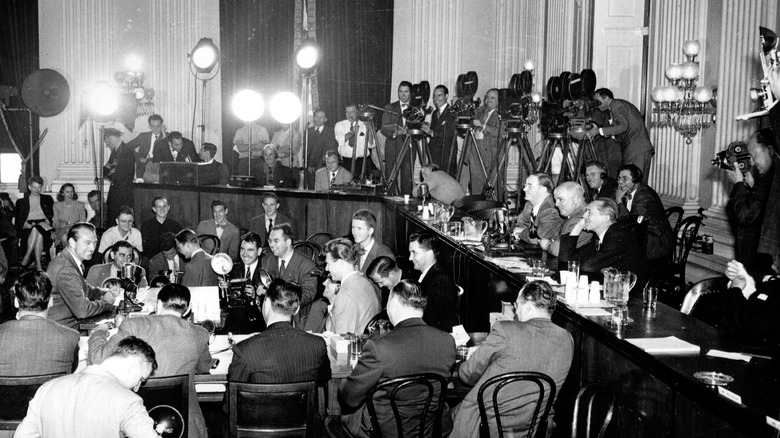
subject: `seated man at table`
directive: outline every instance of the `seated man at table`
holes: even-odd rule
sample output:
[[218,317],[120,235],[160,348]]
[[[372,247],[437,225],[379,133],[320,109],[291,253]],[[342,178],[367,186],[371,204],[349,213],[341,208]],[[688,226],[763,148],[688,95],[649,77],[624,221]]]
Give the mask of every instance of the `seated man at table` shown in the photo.
[[114,304],[115,296],[106,290],[90,285],[84,277],[84,261],[92,258],[97,241],[94,225],[87,223],[82,222],[72,225],[67,234],[68,247],[55,257],[47,269],[47,273],[54,287],[52,292],[51,305],[47,318],[71,328],[77,328],[81,320],[107,312],[107,318],[115,308]]
[[278,161],[278,156],[276,147],[272,144],[267,144],[263,149],[263,163],[253,165],[251,175],[257,179],[262,186],[271,186],[279,188],[295,188],[296,184],[291,169]]
[[[484,382],[493,377],[510,372],[530,371],[543,373],[554,379],[558,394],[568,374],[574,353],[574,343],[571,334],[551,321],[551,317],[556,305],[556,295],[545,281],[533,281],[524,285],[514,303],[517,314],[517,321],[499,321],[495,323],[486,339],[466,361],[460,364],[457,375],[462,383],[473,387],[458,407],[453,410],[454,421],[453,438],[478,436],[480,420],[477,398],[477,393]],[[516,411],[501,416],[502,426],[506,429],[510,429],[519,436],[525,436],[538,392],[536,385],[512,386],[501,392],[499,402],[501,406],[518,406]],[[491,436],[497,436],[495,417],[490,407],[487,411]],[[541,418],[537,424],[545,421],[552,423],[553,413],[547,419]],[[492,399],[492,391],[485,392],[486,401]],[[545,391],[545,396],[549,398],[549,392]]]
[[458,325],[458,313],[457,302],[459,290],[451,277],[438,262],[440,241],[434,234],[426,231],[412,233],[409,239],[409,260],[413,262],[414,269],[421,272],[418,280],[426,294],[428,304],[423,318],[427,324],[445,331],[449,333],[454,325]]
[[75,330],[63,326],[47,319],[48,309],[52,289],[52,285],[46,273],[28,272],[18,276],[13,285],[14,303],[18,310],[16,318],[0,325],[0,375],[8,377],[41,375],[72,372],[75,368],[78,356],[79,333]]
[[134,219],[134,214],[132,208],[125,206],[121,206],[115,220],[117,225],[107,229],[100,239],[100,244],[98,252],[102,255],[107,250],[115,243],[120,240],[125,240],[131,243],[139,252],[143,252],[143,241],[141,232],[137,229],[133,227]]
[[[113,251],[114,257],[112,261],[108,263],[95,265],[90,268],[87,277],[87,283],[102,287],[104,281],[108,278],[123,278],[122,271],[124,263],[131,263],[133,259],[133,247],[128,241],[117,241],[111,249]],[[146,274],[142,267],[138,266],[135,268],[141,273],[135,275],[138,280],[137,286],[144,288],[148,286]]]
[[295,221],[290,217],[278,211],[279,207],[279,200],[277,195],[272,192],[267,192],[262,195],[262,200],[263,214],[251,218],[249,222],[249,230],[257,233],[263,238],[264,246],[268,247],[268,236],[274,225],[286,223],[290,225],[294,231],[296,228]]
[[[371,425],[365,402],[371,390],[378,384],[387,380],[414,374],[433,373],[449,379],[455,360],[455,342],[449,334],[427,325],[423,320],[423,313],[428,303],[426,295],[418,283],[411,280],[403,280],[391,290],[386,312],[395,327],[392,331],[382,336],[366,342],[356,366],[346,381],[342,383],[339,393],[339,398],[342,409],[347,415],[327,418],[326,427],[329,436],[371,437]],[[374,400],[382,436],[396,436],[394,417],[386,395],[380,393]],[[402,391],[395,397],[402,410],[404,405],[421,403],[420,395]],[[404,436],[416,436],[419,419],[403,418]],[[438,394],[433,401],[437,402]]]
[[200,153],[200,157],[204,162],[199,164],[198,185],[227,185],[229,182],[229,170],[227,165],[219,162],[215,159],[217,152],[217,146],[211,143],[203,143]]
[[348,184],[353,180],[353,175],[347,169],[343,168],[340,164],[342,160],[339,153],[332,150],[325,151],[325,166],[319,169],[315,173],[315,191],[326,192],[330,190],[331,186]]
[[144,257],[151,258],[160,251],[161,237],[164,233],[178,233],[182,228],[181,224],[174,220],[168,217],[170,210],[170,205],[166,196],[158,196],[153,199],[152,206],[155,216],[144,222],[141,226],[142,243],[144,250]]
[[109,337],[109,327],[101,323],[92,333],[88,342],[89,347],[88,360],[90,364],[101,364],[110,355],[123,339],[134,336],[147,342],[157,353],[158,368],[155,372],[155,377],[166,377],[186,374],[190,375],[188,437],[206,437],[205,421],[199,405],[194,383],[194,373],[209,374],[211,359],[208,349],[209,334],[205,329],[182,318],[190,309],[191,295],[187,287],[176,284],[167,284],[161,288],[157,296],[156,311],[154,315],[135,317],[124,319],[120,322],[117,333]]
[[178,253],[176,243],[175,234],[171,233],[164,233],[160,238],[160,251],[150,259],[149,266],[148,280],[150,281],[158,275],[173,274],[175,279],[175,273],[183,271],[185,264],[184,258]]
[[609,176],[606,165],[598,161],[590,161],[585,166],[585,176],[588,187],[588,199],[591,201],[601,197],[614,199],[618,184],[616,180]]
[[[430,195],[433,199],[447,205],[451,204],[455,200],[465,196],[465,192],[460,184],[451,176],[446,172],[438,169],[437,165],[431,164],[422,167],[420,173],[423,181],[428,187]],[[418,197],[420,184],[415,184],[411,196]]]
[[[262,247],[261,237],[256,233],[251,231],[241,236],[240,251],[240,262],[235,263],[229,276],[231,280],[248,279],[245,286],[244,293],[249,297],[253,297],[263,290],[257,291],[262,287],[260,273],[263,269],[260,263],[260,258]],[[267,327],[260,311],[255,305],[242,308],[229,309],[224,331],[243,334],[261,332]],[[222,284],[222,279],[219,286],[228,288],[229,284]],[[300,308],[300,298],[298,304]]]
[[[573,228],[568,236],[561,236],[561,248],[571,254],[570,260],[579,260],[581,264],[581,274],[594,274],[598,277],[602,268],[612,267],[622,271],[630,271],[637,275],[637,281],[632,291],[638,291],[640,294],[649,275],[644,251],[626,223],[617,222],[618,210],[617,204],[612,199],[600,198],[588,204],[584,217]],[[594,236],[588,244],[580,248],[576,248],[579,236],[585,230],[592,232]]]
[[184,258],[190,260],[185,265],[181,284],[188,287],[218,286],[218,278],[211,266],[211,262],[212,256],[206,253],[200,246],[197,234],[188,228],[179,232],[175,238],[178,251]]
[[[233,260],[238,259],[238,250],[240,237],[238,228],[227,220],[228,211],[226,203],[221,200],[214,200],[211,204],[212,219],[208,219],[200,222],[197,227],[196,231],[198,235],[215,235],[219,238],[220,246],[220,252],[225,253]],[[213,249],[209,247],[205,249]]]
[[78,437],[83,438],[124,437],[155,438],[159,436],[140,396],[135,393],[143,382],[148,379],[157,367],[154,350],[144,341],[135,337],[130,337],[122,340],[102,364],[88,366],[83,371],[46,382],[38,390],[29,404],[26,416],[17,429],[14,437]]
[[[569,259],[570,254],[566,251],[562,252],[560,242],[561,236],[568,235],[574,227],[583,217],[585,213],[587,204],[586,205],[584,190],[578,183],[569,181],[563,183],[554,190],[555,204],[561,216],[566,218],[561,228],[560,235],[549,239],[542,238],[539,242],[541,248],[554,256],[558,257],[559,262],[566,263]],[[588,233],[580,233],[576,243],[576,248],[580,248],[590,241],[592,234]],[[564,247],[564,249],[569,250],[573,248]]]
[[529,243],[537,243],[539,239],[550,239],[560,235],[560,230],[563,221],[556,208],[553,196],[554,185],[551,178],[546,174],[541,172],[532,174],[526,178],[524,189],[526,203],[518,218],[517,226],[513,232],[516,238]]

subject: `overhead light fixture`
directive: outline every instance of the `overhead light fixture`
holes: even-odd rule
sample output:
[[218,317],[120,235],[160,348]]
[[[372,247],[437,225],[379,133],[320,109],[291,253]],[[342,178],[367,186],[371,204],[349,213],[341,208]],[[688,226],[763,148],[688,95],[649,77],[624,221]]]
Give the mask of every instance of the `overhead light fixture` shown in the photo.
[[315,69],[319,62],[321,57],[321,51],[319,46],[314,42],[310,40],[306,40],[298,48],[295,55],[296,62],[301,72],[306,73],[312,72]]
[[216,67],[219,62],[219,50],[211,38],[201,38],[192,51],[190,58],[192,64],[198,73],[209,73]]

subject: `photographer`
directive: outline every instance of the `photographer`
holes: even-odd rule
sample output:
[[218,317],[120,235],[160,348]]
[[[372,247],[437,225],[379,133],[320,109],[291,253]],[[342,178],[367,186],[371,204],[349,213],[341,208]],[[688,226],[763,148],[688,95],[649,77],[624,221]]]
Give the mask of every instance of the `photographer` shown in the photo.
[[[765,215],[765,219],[762,225],[758,249],[759,252],[774,255],[780,254],[780,203],[774,202],[767,205]],[[780,143],[780,104],[776,104],[769,112],[770,125],[774,133],[775,144]],[[775,66],[769,69],[767,77],[769,81],[770,88],[775,97],[780,98],[780,67]],[[780,195],[780,175],[775,174],[771,181],[771,188],[768,196],[775,199]],[[772,161],[778,160],[776,154]]]
[[[500,121],[498,108],[499,104],[499,90],[494,88],[487,91],[484,100],[484,106],[477,108],[473,122],[475,137],[486,171],[489,172],[494,161],[499,142]],[[476,149],[472,148],[469,151],[469,167],[471,182],[471,194],[482,194],[487,182],[480,166]],[[498,198],[501,199],[502,195],[499,191]]]
[[742,263],[748,271],[754,274],[763,274],[771,271],[771,256],[766,253],[758,253],[758,248],[761,228],[764,221],[767,203],[775,172],[775,165],[777,144],[771,129],[762,129],[753,134],[749,140],[747,149],[751,157],[752,166],[744,175],[738,168],[726,170],[727,176],[734,185],[731,192],[727,209],[735,234],[735,250],[736,260]]
[[[240,244],[240,263],[235,263],[229,276],[231,280],[246,280],[243,284],[244,289],[245,301],[251,304],[241,308],[233,309],[229,313],[226,323],[225,331],[236,333],[253,333],[265,330],[265,323],[258,308],[251,305],[256,295],[263,294],[264,290],[261,285],[260,273],[262,269],[259,259],[261,254],[262,242],[260,235],[254,232],[248,232],[242,236]],[[219,285],[222,289],[230,286],[226,281],[220,278]],[[233,282],[240,287],[241,282]]]

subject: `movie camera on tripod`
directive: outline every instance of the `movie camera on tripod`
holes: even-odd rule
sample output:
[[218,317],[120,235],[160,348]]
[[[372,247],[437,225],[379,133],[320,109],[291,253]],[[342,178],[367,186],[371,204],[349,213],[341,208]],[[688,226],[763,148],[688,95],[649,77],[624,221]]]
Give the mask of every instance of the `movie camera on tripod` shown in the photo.
[[760,88],[750,88],[750,99],[756,102],[760,102],[760,110],[755,112],[737,116],[736,120],[747,120],[768,114],[769,110],[774,107],[778,100],[771,91],[768,77],[769,75],[769,70],[780,66],[780,54],[778,54],[779,45],[777,35],[771,30],[763,27],[759,27],[761,50],[759,54],[764,75],[763,79],[760,80]]
[[481,98],[473,99],[478,89],[478,77],[476,71],[470,71],[459,75],[456,82],[456,88],[457,98],[451,102],[449,109],[450,113],[456,120],[456,126],[460,133],[471,128],[474,117],[475,110],[481,105]]
[[510,80],[508,88],[499,90],[500,112],[508,132],[514,134],[525,131],[538,121],[540,105],[542,101],[541,93],[533,92],[534,79],[533,81],[533,62],[526,62],[526,70],[521,73],[513,74]]
[[594,109],[598,106],[598,102],[591,100],[591,96],[596,88],[596,76],[594,71],[590,69],[584,69],[580,73],[564,72],[557,76],[553,76],[548,79],[546,90],[547,94],[547,100],[543,102],[541,107],[540,126],[544,135],[553,134],[564,135],[568,133],[577,140],[583,138]]
[[430,86],[428,81],[423,81],[412,86],[410,104],[402,113],[406,121],[407,132],[413,135],[425,135],[424,131],[422,131],[422,127],[425,122],[425,117],[434,110],[426,105],[430,97]]
[[742,141],[735,141],[730,143],[726,149],[716,154],[716,158],[711,161],[711,164],[721,169],[730,170],[738,170],[745,174],[751,168],[751,158],[746,143]]

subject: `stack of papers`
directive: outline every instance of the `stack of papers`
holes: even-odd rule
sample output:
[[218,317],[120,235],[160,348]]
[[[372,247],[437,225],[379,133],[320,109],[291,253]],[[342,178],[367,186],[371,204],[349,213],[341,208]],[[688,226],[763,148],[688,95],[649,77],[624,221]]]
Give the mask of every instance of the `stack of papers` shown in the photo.
[[682,340],[674,336],[668,337],[654,338],[642,338],[626,339],[628,342],[633,344],[648,353],[653,354],[700,354],[700,347]]

